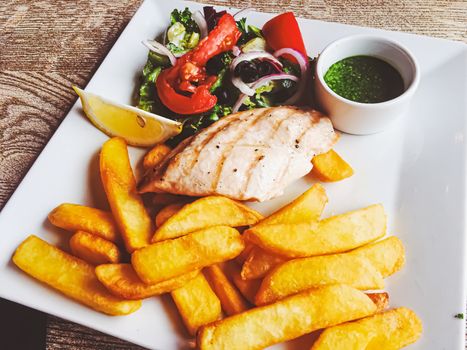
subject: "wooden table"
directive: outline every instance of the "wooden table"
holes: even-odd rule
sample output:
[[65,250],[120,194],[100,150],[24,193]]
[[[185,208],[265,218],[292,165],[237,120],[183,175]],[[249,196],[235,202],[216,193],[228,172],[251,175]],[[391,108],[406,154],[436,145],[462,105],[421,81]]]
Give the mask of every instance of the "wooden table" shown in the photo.
[[[62,0],[11,0],[2,2],[0,8],[0,210],[6,202],[76,99],[70,88],[72,84],[84,87],[140,4],[141,0],[124,0],[111,2],[84,0],[73,2]],[[320,0],[267,0],[245,1],[223,0],[211,0],[210,3],[229,6],[254,7],[259,10],[271,12],[290,10],[302,17],[396,30],[467,42],[467,2],[450,0],[396,0],[392,1],[372,0],[361,1],[341,0],[328,1]],[[81,326],[4,301],[0,299],[0,349],[38,349],[42,347],[49,349],[139,349],[139,347]]]

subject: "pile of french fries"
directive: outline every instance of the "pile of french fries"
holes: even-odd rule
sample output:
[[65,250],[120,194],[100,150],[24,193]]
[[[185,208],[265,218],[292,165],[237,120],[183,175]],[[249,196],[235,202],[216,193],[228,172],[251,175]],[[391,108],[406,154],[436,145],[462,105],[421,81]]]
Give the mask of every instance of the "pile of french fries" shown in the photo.
[[[156,195],[165,205],[152,220],[138,193],[125,142],[118,137],[104,143],[100,157],[100,175],[112,212],[73,204],[61,204],[48,215],[52,224],[72,233],[69,254],[33,235],[28,237],[17,249],[12,261],[26,273],[81,303],[109,315],[125,315],[137,311],[143,299],[170,293],[189,334],[196,337],[196,347],[201,350],[216,349],[240,350],[260,349],[324,328],[316,343],[310,345],[311,350],[338,349],[398,349],[416,341],[421,336],[422,324],[414,312],[404,307],[387,310],[389,295],[384,292],[368,292],[384,288],[384,279],[401,269],[405,260],[403,243],[395,236],[386,237],[386,214],[380,204],[324,219],[320,217],[328,199],[322,185],[316,184],[292,202],[266,218],[243,204],[224,197],[212,196],[191,200],[180,196]],[[145,158],[143,164],[150,168],[171,150],[157,145]],[[328,162],[321,162],[320,172],[335,179],[350,176],[348,168],[340,175],[325,169]]]

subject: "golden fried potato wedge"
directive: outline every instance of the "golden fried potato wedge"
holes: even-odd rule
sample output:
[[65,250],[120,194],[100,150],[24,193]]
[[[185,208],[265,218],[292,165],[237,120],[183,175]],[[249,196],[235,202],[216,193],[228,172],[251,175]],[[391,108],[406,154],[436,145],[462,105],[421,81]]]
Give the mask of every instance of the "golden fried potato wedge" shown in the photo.
[[237,350],[261,349],[274,344],[292,339],[319,329],[368,316],[374,314],[377,306],[362,292],[347,285],[332,285],[306,291],[282,300],[273,304],[255,308],[247,311],[210,324],[201,328],[197,337],[198,346],[201,350],[222,349]]
[[344,323],[327,329],[320,335],[318,339],[311,348],[311,350],[359,349],[396,350],[415,342],[420,338],[422,331],[422,322],[412,310],[404,307],[401,307],[367,317],[357,321]]
[[[314,222],[318,220],[328,200],[323,186],[319,184],[315,184],[308,190],[294,200],[271,215],[261,221],[255,226],[256,228],[267,225],[277,224],[300,223]],[[242,279],[255,279],[264,277],[272,268],[287,260],[277,255],[266,251],[256,246],[250,252],[248,256],[244,261],[242,272]]]
[[154,284],[189,272],[193,270],[201,268],[234,258],[244,249],[244,244],[241,236],[238,231],[233,228],[225,226],[216,226],[195,232],[178,238],[155,243],[134,252],[131,259],[133,267],[138,275],[145,283]]
[[143,168],[146,170],[153,168],[158,164],[170,153],[171,149],[170,147],[164,144],[157,144],[150,150],[146,153],[143,159]]
[[315,156],[312,160],[313,168],[311,174],[321,181],[326,182],[334,182],[342,180],[351,176],[354,174],[352,167],[338,154],[332,149],[325,153]]
[[212,265],[204,269],[204,274],[212,288],[220,300],[222,308],[228,316],[243,312],[249,308],[247,303],[240,293],[227,277],[226,275],[219,265]]
[[319,184],[314,184],[313,186],[293,201],[259,222],[255,227],[260,227],[266,225],[292,223],[306,223],[319,220],[320,217],[328,200],[324,187]]
[[268,272],[278,265],[285,262],[286,258],[266,251],[261,248],[254,246],[245,262],[242,267],[241,273],[241,277],[246,280],[253,279],[263,278]]
[[113,243],[98,236],[82,231],[77,231],[70,239],[69,243],[72,254],[80,258],[91,264],[96,265],[108,263],[118,263],[121,259],[121,254],[119,248]]
[[222,313],[220,301],[210,286],[203,274],[201,272],[193,279],[189,281],[182,287],[171,292],[172,297],[186,327],[188,331],[191,335],[195,335],[199,327],[217,320],[221,318]]
[[31,235],[18,247],[13,257],[13,262],[22,270],[38,280],[59,291],[69,297],[98,311],[111,315],[125,315],[136,311],[141,305],[141,301],[129,301],[116,297],[107,291],[105,287],[100,283],[95,274],[93,266],[78,258],[72,256],[53,246],[34,235]]
[[241,265],[246,261],[249,256],[251,252],[255,246],[254,244],[247,242],[245,242],[245,248],[240,255],[239,255],[235,258],[235,262],[240,265]]
[[383,240],[363,246],[348,253],[350,254],[365,257],[379,270],[383,277],[388,277],[401,269],[405,263],[405,250],[403,245],[399,238],[392,236]]
[[80,231],[85,231],[117,243],[121,238],[118,232],[117,226],[113,218],[112,213],[98,209],[80,205],[67,203],[64,203],[53,209],[48,216],[49,221],[54,225],[71,232]]
[[376,293],[367,293],[367,295],[375,304],[377,308],[377,311],[380,312],[384,311],[389,305],[389,294],[386,292],[378,292]]
[[126,299],[137,300],[167,293],[183,286],[199,274],[199,269],[180,276],[156,284],[150,285],[143,283],[136,274],[130,264],[104,264],[96,267],[95,271],[98,279],[113,295]]
[[114,137],[103,144],[100,156],[100,171],[104,189],[106,193],[113,214],[122,235],[126,248],[130,253],[149,244],[153,232],[151,220],[136,189],[136,183],[130,163],[126,143],[122,138]]
[[255,224],[263,218],[259,213],[238,202],[222,196],[207,196],[199,199],[191,203],[187,204],[178,212],[170,218],[160,227],[156,231],[152,239],[152,243],[182,236],[191,232],[210,227],[222,225],[234,227],[246,226]]
[[227,262],[223,265],[226,272],[232,279],[235,285],[244,297],[252,304],[254,304],[256,295],[260,287],[261,283],[261,279],[257,279],[253,280],[254,279],[246,280],[242,279],[241,275],[241,271],[240,267],[236,264],[231,262]]
[[163,225],[166,221],[180,210],[185,204],[186,203],[175,203],[166,206],[160,210],[157,214],[155,219],[156,227],[159,227]]
[[244,234],[244,238],[268,251],[285,257],[294,258],[343,252],[353,249],[373,241],[385,235],[386,229],[386,216],[381,205],[377,204],[365,208],[328,218],[321,221],[307,224],[281,224],[250,228]]
[[269,274],[265,277],[255,298],[255,305],[262,305],[276,301],[298,292],[322,285],[341,283],[349,285],[355,288],[363,290],[380,289],[384,288],[384,281],[382,275],[371,263],[368,259],[344,253],[340,254],[318,256],[291,260],[277,267]]

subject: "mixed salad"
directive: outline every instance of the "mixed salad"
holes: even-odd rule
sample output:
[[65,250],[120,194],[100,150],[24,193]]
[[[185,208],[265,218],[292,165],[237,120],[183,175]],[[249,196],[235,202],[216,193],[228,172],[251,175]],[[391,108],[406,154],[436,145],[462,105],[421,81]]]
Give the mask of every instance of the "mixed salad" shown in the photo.
[[150,50],[143,72],[139,93],[138,107],[147,111],[165,116],[183,123],[183,131],[171,143],[176,143],[213,123],[226,115],[239,111],[256,108],[287,104],[297,104],[305,98],[310,65],[298,24],[293,14],[289,12],[276,16],[265,24],[262,29],[246,23],[245,15],[249,10],[242,10],[233,16],[225,11],[217,11],[212,7],[206,6],[203,10],[192,13],[188,8],[181,10],[174,9],[171,14],[170,25],[159,41],[147,40],[142,43]]

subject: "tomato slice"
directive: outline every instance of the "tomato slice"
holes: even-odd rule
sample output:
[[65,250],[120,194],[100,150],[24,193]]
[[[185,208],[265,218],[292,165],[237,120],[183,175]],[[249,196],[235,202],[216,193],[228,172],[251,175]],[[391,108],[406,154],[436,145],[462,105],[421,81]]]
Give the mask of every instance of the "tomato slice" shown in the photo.
[[[216,76],[207,76],[205,66],[209,59],[222,52],[231,50],[238,40],[241,34],[237,27],[235,20],[231,15],[226,13],[220,18],[217,26],[194,49],[178,59],[175,65],[161,72],[156,81],[156,86],[158,95],[162,103],[171,110],[176,113],[183,115],[197,114],[207,111],[215,106],[217,98],[209,92],[209,89],[216,80]],[[181,91],[187,93],[191,93],[191,95],[182,94]]]
[[[277,16],[266,22],[262,29],[263,34],[269,46],[274,50],[278,50],[282,48],[292,48],[302,53],[306,58],[307,54],[303,39],[297,20],[292,12],[287,12]],[[283,55],[288,59],[297,62],[291,55]]]

